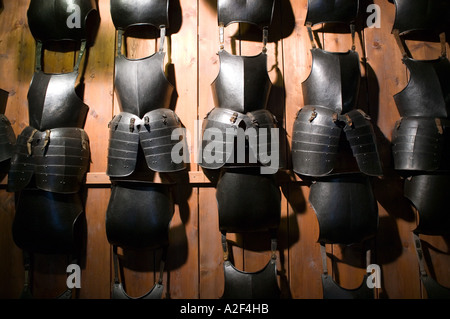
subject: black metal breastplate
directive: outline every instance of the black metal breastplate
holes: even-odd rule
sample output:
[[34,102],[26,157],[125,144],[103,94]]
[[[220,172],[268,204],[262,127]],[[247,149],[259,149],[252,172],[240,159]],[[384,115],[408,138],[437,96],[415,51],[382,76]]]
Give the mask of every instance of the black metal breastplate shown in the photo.
[[156,27],[163,25],[167,27],[169,26],[168,14],[169,4],[169,0],[158,0],[154,1],[136,0],[110,0],[111,8],[111,14],[114,25],[118,29],[125,29],[130,26],[144,24],[150,24]]
[[63,74],[47,74],[41,71],[35,73],[28,92],[29,112],[29,122],[31,126],[41,131],[49,129],[64,127],[73,127],[82,128],[88,111],[88,106],[79,98],[74,89],[75,82],[78,76],[78,72],[74,72]]
[[218,14],[218,19],[219,25],[223,25],[226,26],[232,23],[245,22],[250,22],[262,28],[271,24],[274,7],[274,0],[250,0],[244,1],[222,0],[217,0]]
[[427,60],[420,61],[405,57],[403,61],[410,71],[410,79],[408,85],[404,90],[394,96],[395,101],[400,114],[403,117],[419,116],[428,117],[448,118],[450,110],[450,63],[448,59],[441,57],[439,59],[426,61]]
[[224,108],[243,113],[249,112],[266,108],[272,84],[267,73],[267,57],[265,52],[253,57],[231,55],[226,50],[221,50],[219,54],[221,65],[219,75],[212,85],[213,96],[216,108]]
[[141,118],[147,113],[159,108],[169,108],[174,88],[167,79],[163,71],[163,67],[165,52],[157,52],[151,56],[143,59],[131,60],[122,55],[117,56],[115,64],[115,90],[117,94],[121,111],[127,112],[136,115]]
[[337,53],[329,52],[315,48],[311,50],[313,59],[312,69],[310,75],[302,84],[305,105],[320,106],[341,114],[344,114],[355,108],[357,100],[360,83],[360,75],[359,57],[358,53],[354,51],[349,51],[345,53]]

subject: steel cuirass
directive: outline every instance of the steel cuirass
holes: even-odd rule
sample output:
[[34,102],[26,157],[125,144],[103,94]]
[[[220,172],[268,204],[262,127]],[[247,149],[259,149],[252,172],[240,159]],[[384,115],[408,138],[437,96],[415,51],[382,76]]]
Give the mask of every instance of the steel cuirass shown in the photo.
[[9,93],[1,89],[0,90],[0,163],[10,159],[13,153],[15,142],[16,144],[16,137],[14,131],[8,118],[4,115],[6,108],[7,101]]
[[152,25],[156,27],[164,26],[169,28],[169,0],[110,0],[111,10],[111,16],[116,29],[125,29],[131,26],[138,25]]
[[410,71],[410,79],[407,87],[394,96],[397,107],[402,118],[397,122],[393,132],[392,147],[394,158],[394,165],[397,170],[442,171],[448,171],[450,167],[450,123],[449,119],[450,103],[450,64],[447,58],[441,57],[435,60],[422,61],[404,57],[403,61]]
[[218,21],[219,25],[227,26],[232,23],[239,23],[241,22],[254,24],[262,28],[270,25],[272,20],[275,2],[272,0],[247,0],[243,1],[225,0],[217,0]]
[[[312,52],[313,62],[311,74],[302,84],[304,95],[304,106],[297,115],[293,130],[292,153],[294,171],[299,174],[309,176],[324,176],[331,173],[342,164],[338,161],[338,155],[341,150],[340,145],[343,131],[358,165],[358,170],[368,175],[381,175],[382,171],[373,129],[370,119],[362,110],[356,109],[356,104],[360,82],[359,55],[354,51],[349,51],[345,53],[336,53],[324,51],[313,47]],[[350,168],[350,171],[355,171],[355,168]]]

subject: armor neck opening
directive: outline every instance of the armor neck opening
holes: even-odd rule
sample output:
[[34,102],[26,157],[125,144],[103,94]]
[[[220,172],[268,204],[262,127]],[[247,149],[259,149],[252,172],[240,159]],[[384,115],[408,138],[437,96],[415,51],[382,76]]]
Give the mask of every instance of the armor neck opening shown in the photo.
[[[322,49],[322,46],[317,36],[315,36],[314,32],[312,29],[313,25],[311,22],[307,22],[306,25],[311,45],[313,49],[319,48]],[[355,41],[356,33],[356,28],[354,23],[349,24],[349,25],[352,41],[351,51],[355,51],[356,49]]]
[[[403,58],[413,58],[411,53],[406,43],[406,41],[402,35],[399,29],[394,29],[392,32],[396,40],[397,46],[398,46]],[[440,57],[446,58],[447,56],[446,34],[445,32],[441,32],[439,35],[439,40],[441,48]]]
[[129,60],[139,60],[151,57],[152,56],[156,53],[164,53],[165,42],[166,34],[166,26],[164,25],[160,25],[159,28],[159,48],[155,49],[155,53],[148,55],[143,58],[133,59],[127,57],[126,48],[124,50],[124,46],[126,46],[126,39],[127,37],[126,32],[129,30],[123,29],[118,29],[117,31],[118,35],[117,44],[117,56],[122,56],[128,59]]

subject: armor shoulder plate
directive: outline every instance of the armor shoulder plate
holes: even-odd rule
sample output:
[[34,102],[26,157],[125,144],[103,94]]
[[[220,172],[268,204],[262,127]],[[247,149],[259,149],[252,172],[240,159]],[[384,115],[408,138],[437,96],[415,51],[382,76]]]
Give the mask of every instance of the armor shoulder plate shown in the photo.
[[27,13],[30,30],[34,38],[43,42],[47,41],[70,40],[79,41],[88,39],[89,24],[88,21],[90,14],[98,15],[97,5],[94,0],[75,0],[71,1],[63,0],[31,0]]
[[111,16],[116,29],[121,29],[123,30],[134,25],[151,25],[157,28],[161,26],[169,27],[169,0],[111,0]]
[[218,0],[217,4],[218,16],[218,24],[226,26],[232,23],[238,23],[238,22],[255,24],[261,28],[269,26],[271,24],[273,15],[275,0],[249,0],[245,1],[223,0]]
[[358,14],[359,6],[359,0],[308,0],[307,14],[306,21],[314,25],[321,23],[345,23],[347,24],[354,23],[356,18]]

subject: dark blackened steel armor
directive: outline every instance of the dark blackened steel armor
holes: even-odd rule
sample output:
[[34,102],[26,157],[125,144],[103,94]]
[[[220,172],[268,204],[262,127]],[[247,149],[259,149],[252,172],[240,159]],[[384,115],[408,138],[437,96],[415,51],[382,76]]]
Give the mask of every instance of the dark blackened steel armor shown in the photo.
[[449,20],[450,14],[450,3],[445,0],[419,0],[415,1],[401,0],[394,0],[396,8],[396,13],[393,28],[394,30],[398,30],[401,35],[412,31],[436,31],[441,32],[449,29],[450,24]]
[[169,0],[110,0],[111,8],[111,15],[116,29],[124,30],[131,26],[140,25],[152,25],[156,27],[164,26],[169,28]]
[[378,227],[378,210],[377,203],[374,196],[370,182],[369,177],[361,174],[352,174],[348,175],[341,175],[331,176],[318,180],[311,185],[309,200],[318,218],[320,233],[318,241],[325,243],[334,243],[349,244],[362,242],[369,239],[375,235]]
[[232,23],[251,23],[263,28],[269,26],[271,23],[275,4],[273,0],[248,0],[244,1],[222,0],[217,1],[218,11],[218,21],[219,25],[227,26]]
[[450,105],[450,63],[447,58],[441,57],[435,60],[422,61],[404,57],[403,61],[410,71],[410,80],[406,88],[394,96],[397,107],[402,118],[397,123],[393,133],[392,146],[395,168],[399,170],[437,171],[448,171],[450,167],[450,123],[449,119]]
[[119,184],[113,184],[111,198],[106,217],[106,226],[108,241],[113,245],[130,248],[159,248],[168,244],[168,237],[169,225],[173,215],[173,202],[168,185],[153,184],[139,185],[139,183],[121,183]]
[[[149,169],[158,172],[173,172],[183,170],[186,166],[184,162],[176,163],[172,161],[172,150],[176,144],[180,142],[177,138],[172,140],[172,133],[177,129],[181,130],[181,123],[175,113],[169,109],[172,96],[175,89],[165,76],[163,68],[165,54],[163,50],[165,33],[165,29],[168,25],[168,1],[134,1],[112,0],[111,5],[111,14],[116,27],[119,31],[118,50],[115,62],[115,90],[119,101],[120,113],[113,118],[109,125],[110,132],[107,175],[113,178],[121,178],[129,176],[135,172],[136,165],[138,158],[138,150],[142,149]],[[160,50],[152,55],[144,58],[135,60],[127,58],[122,52],[122,37],[127,28],[134,25],[152,25],[161,29],[161,43]]]
[[7,101],[9,93],[7,91],[0,89],[0,163],[10,159],[13,153],[14,146],[16,142],[16,137],[14,131],[8,118],[4,115],[6,108]]
[[66,40],[80,41],[88,39],[89,29],[89,14],[97,14],[97,8],[95,0],[31,0],[27,13],[30,30],[34,38],[38,41],[46,42],[47,41],[57,41]]
[[[370,119],[362,110],[356,109],[356,105],[360,81],[359,55],[354,50],[343,53],[328,52],[317,48],[312,49],[313,64],[311,74],[302,84],[304,95],[304,106],[300,111],[294,124],[292,147],[293,168],[295,172],[302,175],[319,177],[330,174],[342,164],[337,161],[340,150],[342,127],[360,171],[368,175],[381,175],[382,171],[373,129]],[[358,170],[355,168],[348,168],[347,172]]]
[[306,20],[312,24],[310,25],[315,25],[321,23],[348,23],[346,24],[354,23],[359,10],[359,0],[308,0],[307,15]]
[[82,224],[81,214],[84,212],[84,207],[78,194],[62,194],[35,189],[26,189],[19,193],[18,202],[12,228],[13,234],[13,238],[17,246],[24,250],[36,253],[51,254],[74,254],[79,247],[82,238],[80,237]]

